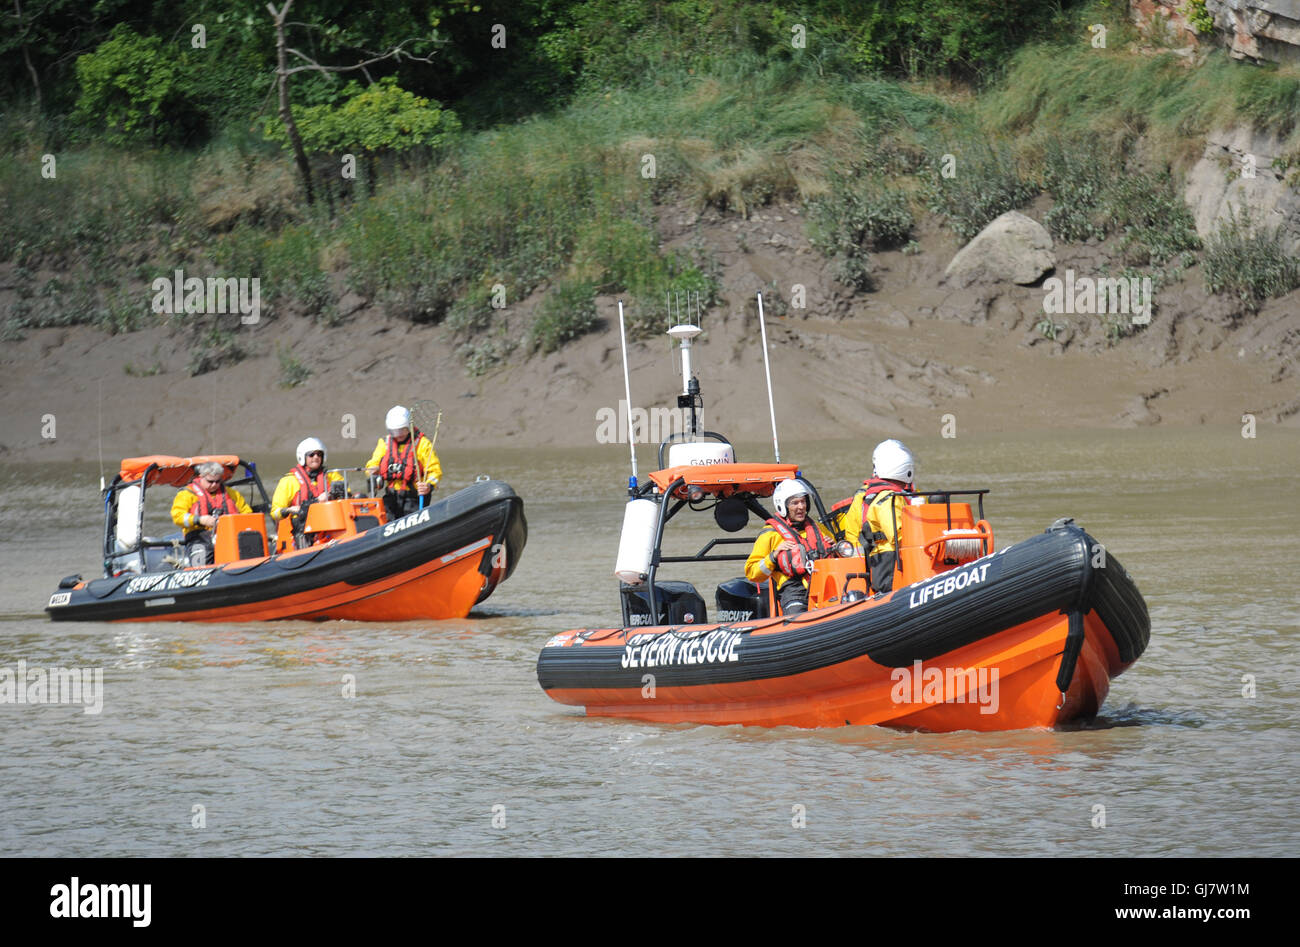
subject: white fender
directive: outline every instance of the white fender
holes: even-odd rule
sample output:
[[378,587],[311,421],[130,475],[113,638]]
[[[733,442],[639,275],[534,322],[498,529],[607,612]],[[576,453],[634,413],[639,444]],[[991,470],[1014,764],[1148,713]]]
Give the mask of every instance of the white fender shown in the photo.
[[139,519],[142,496],[142,487],[138,483],[127,486],[119,491],[117,505],[117,517],[115,531],[116,551],[120,552],[129,551],[137,545],[140,539]]
[[651,499],[635,499],[629,501],[625,509],[624,521],[614,573],[620,580],[628,584],[639,585],[645,581],[650,567],[659,512],[659,505]]

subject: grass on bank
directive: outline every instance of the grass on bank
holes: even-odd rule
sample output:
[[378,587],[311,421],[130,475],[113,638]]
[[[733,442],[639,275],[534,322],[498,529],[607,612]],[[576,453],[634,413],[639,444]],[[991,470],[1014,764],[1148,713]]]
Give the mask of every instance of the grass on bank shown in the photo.
[[[15,159],[0,163],[0,258],[19,268],[20,298],[0,327],[7,339],[32,326],[85,323],[124,332],[150,322],[148,283],[177,269],[261,276],[265,319],[290,309],[336,324],[340,294],[352,291],[413,322],[445,323],[457,333],[468,370],[479,374],[517,351],[521,339],[532,349],[551,350],[595,325],[587,294],[616,293],[627,297],[634,333],[659,329],[665,292],[718,293],[716,264],[702,248],[665,253],[653,226],[656,205],[678,202],[746,214],[777,199],[809,204],[810,235],[846,283],[869,289],[874,251],[907,244],[918,214],[929,208],[962,239],[1045,189],[1055,200],[1046,222],[1059,239],[1080,240],[1120,233],[1127,265],[1160,268],[1186,265],[1198,245],[1174,177],[1199,153],[1198,135],[1244,116],[1287,137],[1289,152],[1300,157],[1300,78],[1295,70],[1253,67],[1214,53],[1194,68],[1174,53],[1093,48],[1083,35],[1073,44],[1026,47],[1013,59],[1002,82],[974,97],[943,88],[819,71],[815,63],[767,60],[747,51],[713,58],[708,73],[659,68],[639,87],[587,92],[559,113],[461,137],[436,164],[394,171],[337,204],[335,215],[301,206],[290,160],[268,147],[236,138],[195,154],[90,148],[57,156],[57,177],[40,178],[39,134],[13,133],[22,116],[6,115],[0,140],[14,143]],[[197,345],[190,370],[206,370],[246,353],[214,328]],[[538,290],[544,294],[532,327],[513,324],[512,307]],[[1255,292],[1275,293],[1288,280],[1244,269]],[[1136,175],[1125,163],[1140,134],[1149,171]],[[1240,292],[1218,279],[1213,291]]]

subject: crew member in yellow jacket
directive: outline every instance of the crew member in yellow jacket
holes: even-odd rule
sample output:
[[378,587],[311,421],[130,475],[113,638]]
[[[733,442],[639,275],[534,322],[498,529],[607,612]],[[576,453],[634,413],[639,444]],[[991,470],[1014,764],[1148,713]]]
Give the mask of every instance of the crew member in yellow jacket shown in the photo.
[[270,513],[276,522],[287,516],[293,517],[295,543],[300,549],[303,544],[301,540],[305,518],[304,513],[309,503],[328,498],[332,494],[342,497],[343,475],[339,471],[327,472],[325,468],[326,451],[323,442],[314,437],[309,437],[299,443],[296,450],[297,465],[279,481],[273,494]]
[[174,523],[186,531],[184,539],[191,566],[211,564],[214,559],[214,543],[213,532],[220,514],[253,512],[241,494],[225,489],[226,470],[219,462],[204,462],[195,467],[198,477],[178,492],[172,504],[171,515]]
[[387,438],[380,438],[373,454],[366,464],[367,473],[373,476],[377,473],[384,479],[387,489],[383,498],[390,521],[420,509],[420,497],[424,497],[424,505],[428,505],[431,493],[436,487],[442,476],[441,466],[431,441],[412,425],[410,411],[399,404],[388,411],[386,418]]
[[832,535],[809,517],[810,490],[801,480],[784,480],[777,486],[772,497],[779,517],[767,520],[767,526],[759,533],[745,567],[745,577],[753,582],[774,581],[782,613],[789,615],[804,611],[808,605],[808,577],[812,572],[812,560],[832,556],[835,543]]
[[866,549],[870,568],[872,589],[877,593],[891,591],[897,564],[897,537],[895,524],[901,522],[903,510],[910,500],[904,493],[914,491],[915,463],[911,451],[897,439],[889,439],[877,445],[872,455],[873,475],[856,494],[843,519],[844,538],[853,544],[859,556]]

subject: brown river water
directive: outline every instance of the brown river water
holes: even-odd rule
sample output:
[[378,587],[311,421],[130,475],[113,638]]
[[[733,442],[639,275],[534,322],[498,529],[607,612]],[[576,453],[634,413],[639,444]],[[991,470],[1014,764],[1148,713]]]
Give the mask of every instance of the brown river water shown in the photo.
[[[1150,649],[1113,686],[1096,722],[1055,731],[930,734],[861,727],[819,730],[663,725],[595,719],[548,699],[535,681],[537,652],[556,630],[618,623],[617,581],[612,576],[628,470],[625,444],[580,450],[454,451],[442,457],[449,486],[463,486],[481,472],[510,482],[525,499],[530,538],[514,577],[464,621],[400,623],[51,624],[41,610],[62,575],[96,575],[102,520],[97,465],[0,465],[0,666],[102,668],[102,712],[88,715],[81,706],[0,703],[0,850],[12,855],[1083,855],[1299,855],[1300,621],[1296,588],[1300,543],[1296,482],[1300,432],[1267,428],[1246,440],[1238,428],[1047,433],[912,439],[922,488],[990,488],[986,511],[1002,548],[1071,515],[1121,560],[1146,596],[1153,622]],[[799,462],[829,503],[848,493],[865,472],[871,443],[782,443],[782,460]],[[694,580],[711,608],[714,582],[741,573],[738,564],[692,575],[666,567],[660,576]],[[682,551],[714,534],[710,518],[678,528]],[[770,460],[770,445],[738,445],[739,460]],[[653,466],[651,449],[641,449],[642,474]],[[355,678],[355,697],[344,697],[344,675]]]

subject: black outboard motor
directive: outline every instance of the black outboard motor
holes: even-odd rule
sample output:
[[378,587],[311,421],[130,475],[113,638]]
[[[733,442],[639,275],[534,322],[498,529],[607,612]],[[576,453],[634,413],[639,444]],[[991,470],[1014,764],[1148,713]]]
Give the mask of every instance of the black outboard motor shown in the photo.
[[643,584],[636,586],[620,583],[624,627],[657,625],[704,624],[708,622],[706,607],[703,599],[691,583],[680,581],[662,581],[654,583],[659,614],[656,620],[652,620],[648,587]]
[[741,576],[723,582],[717,587],[715,595],[717,607],[716,620],[720,622],[744,622],[768,617],[768,605],[766,595],[761,594],[757,586]]

